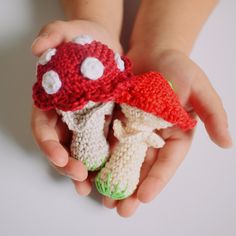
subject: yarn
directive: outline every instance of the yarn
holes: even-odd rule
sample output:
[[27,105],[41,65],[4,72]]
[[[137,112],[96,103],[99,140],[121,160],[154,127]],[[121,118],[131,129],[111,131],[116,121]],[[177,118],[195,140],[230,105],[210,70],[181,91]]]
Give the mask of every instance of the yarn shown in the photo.
[[161,148],[165,143],[163,139],[157,134],[153,130],[170,127],[173,125],[160,118],[136,108],[126,105],[121,105],[122,111],[127,119],[126,123],[122,124],[120,120],[115,120],[113,126],[114,134],[119,142],[112,153],[110,158],[104,167],[97,176],[95,181],[98,191],[102,194],[117,200],[126,198],[132,194],[135,190],[139,181],[141,167],[148,147]]
[[109,147],[105,137],[104,136],[104,131],[105,115],[109,115],[112,113],[114,106],[114,102],[103,103],[99,103],[89,102],[83,109],[75,111],[68,111],[66,112],[58,110],[58,113],[62,116],[62,120],[66,123],[68,127],[73,133],[70,150],[73,157],[82,161],[89,171],[93,171],[98,169],[104,165],[109,156]]
[[44,65],[51,60],[52,56],[54,56],[56,53],[56,49],[54,48],[52,49],[50,48],[44,52],[40,57],[39,60],[39,64]]
[[[131,63],[129,59],[114,52],[105,45],[92,39],[90,36],[81,35],[74,38],[71,42],[63,43],[57,47],[46,51],[40,58],[37,67],[37,80],[33,86],[33,99],[36,106],[45,111],[55,109],[73,133],[70,149],[71,156],[82,161],[89,171],[97,170],[102,168],[98,174],[95,182],[99,192],[114,199],[124,199],[134,192],[139,181],[140,170],[148,147],[161,148],[165,142],[155,131],[175,125],[184,130],[192,129],[196,124],[196,120],[192,119],[181,105],[169,82],[156,72],[150,72],[140,75],[133,75],[131,68]],[[118,140],[118,144],[109,156],[109,147],[104,132],[105,116],[113,113],[114,103],[119,104],[127,120],[124,124],[119,120],[115,120],[113,126],[114,134]]]
[[96,80],[101,77],[102,77],[104,71],[104,67],[102,63],[96,58],[94,57],[87,57],[82,63],[80,69],[81,72],[84,77],[92,80]]
[[181,105],[177,96],[168,81],[164,79],[162,75],[156,72],[149,72],[141,75],[135,76],[130,80],[124,83],[120,84],[117,90],[117,94],[115,102],[121,104],[127,104],[133,106],[146,112],[160,117],[166,121],[176,125],[184,130],[192,129],[196,124],[196,120],[191,118]]
[[93,40],[90,36],[86,35],[78,35],[80,36],[76,36],[72,41],[72,42],[83,45],[92,43]]
[[[43,110],[58,109],[65,111],[74,111],[83,108],[89,101],[98,102],[105,102],[114,100],[115,90],[118,83],[120,83],[128,78],[130,73],[131,64],[127,57],[121,57],[125,65],[125,71],[120,71],[116,64],[114,52],[105,45],[95,41],[91,42],[93,43],[82,45],[73,42],[63,43],[56,48],[57,51],[55,55],[51,57],[51,60],[44,65],[39,64],[37,68],[37,81],[33,87],[33,99],[36,106]],[[100,61],[104,66],[104,72],[102,76],[96,80],[91,80],[84,77],[80,70],[82,62],[89,57],[93,57]],[[51,70],[55,71],[59,75],[62,85],[59,91],[54,94],[47,94],[42,86],[42,79],[44,74]]]
[[42,84],[42,86],[47,94],[53,94],[57,92],[61,87],[62,84],[61,83],[60,79],[58,75],[55,71],[51,70],[47,72],[43,75]]

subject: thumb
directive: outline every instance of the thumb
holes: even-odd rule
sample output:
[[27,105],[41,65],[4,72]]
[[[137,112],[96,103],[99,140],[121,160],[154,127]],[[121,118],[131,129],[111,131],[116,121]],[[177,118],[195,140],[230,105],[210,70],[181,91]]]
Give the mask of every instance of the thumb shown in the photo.
[[42,28],[37,37],[33,42],[31,47],[32,53],[36,56],[40,56],[43,52],[49,48],[52,48],[57,46],[64,41],[65,37],[63,33],[63,30],[65,26],[65,22],[61,21],[57,21],[50,23]]
[[225,111],[221,100],[219,96],[215,90],[212,86],[206,75],[200,70],[199,76],[195,79],[197,80],[192,87],[192,91],[190,100],[193,107],[196,112],[200,118],[203,122],[208,133],[213,142],[215,142],[219,146],[223,148],[228,148],[232,146],[232,140],[228,128],[228,122],[227,115]]

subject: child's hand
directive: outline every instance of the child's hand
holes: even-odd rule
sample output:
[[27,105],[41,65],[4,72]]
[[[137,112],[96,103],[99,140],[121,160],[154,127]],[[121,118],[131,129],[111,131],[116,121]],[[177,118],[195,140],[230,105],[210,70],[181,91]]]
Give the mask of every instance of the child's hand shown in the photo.
[[[165,51],[160,54],[148,53],[148,48],[129,51],[128,56],[134,64],[135,73],[142,73],[146,71],[157,71],[162,73],[164,77],[173,83],[175,92],[176,92],[182,104],[189,113],[194,116],[197,114],[203,122],[210,137],[216,144],[224,148],[230,147],[232,143],[228,130],[227,116],[219,97],[202,70],[197,65],[181,52],[173,50]],[[130,197],[121,201],[115,201],[108,198],[104,198],[104,205],[110,208],[116,207],[119,214],[126,217],[132,215],[138,206],[140,202],[146,203],[149,202],[159,194],[175,173],[178,167],[184,159],[189,148],[193,137],[193,131],[183,132],[177,128],[173,127],[161,131],[161,136],[165,139],[166,145],[158,151],[150,149],[147,155],[144,163],[142,167],[140,183],[136,192]]]
[[[35,139],[43,153],[44,153],[52,164],[61,174],[69,176],[73,181],[78,192],[82,195],[87,195],[91,190],[90,178],[88,178],[88,173],[82,162],[68,156],[68,148],[70,139],[68,129],[64,123],[61,120],[55,111],[50,111],[44,112],[33,105],[32,114],[32,129]],[[106,44],[115,51],[121,53],[121,47],[118,38],[113,38],[105,28],[94,22],[79,20],[65,22],[58,21],[48,24],[40,31],[39,35],[33,43],[32,46],[33,55],[40,56],[46,49],[55,47],[64,41],[68,41],[80,34],[89,35],[93,38]],[[109,122],[107,122],[105,128],[107,131]]]

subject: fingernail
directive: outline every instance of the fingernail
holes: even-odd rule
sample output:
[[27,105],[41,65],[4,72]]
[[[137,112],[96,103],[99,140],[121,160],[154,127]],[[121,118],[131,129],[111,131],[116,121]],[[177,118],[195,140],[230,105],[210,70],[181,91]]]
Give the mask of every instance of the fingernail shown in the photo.
[[81,182],[84,181],[72,175],[65,173],[65,177],[66,176],[72,179],[73,180]]
[[31,47],[31,48],[34,47],[34,46],[40,39],[48,37],[48,33],[44,33],[40,35],[36,38],[35,39],[32,44]]
[[65,159],[63,158],[55,160],[50,158],[50,156],[48,159],[50,164],[52,164],[58,167],[64,167],[67,163]]

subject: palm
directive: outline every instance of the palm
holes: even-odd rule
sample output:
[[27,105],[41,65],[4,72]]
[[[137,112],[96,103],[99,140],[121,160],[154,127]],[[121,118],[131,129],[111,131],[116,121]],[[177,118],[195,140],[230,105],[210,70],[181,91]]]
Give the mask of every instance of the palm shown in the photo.
[[[152,70],[161,72],[165,77],[173,83],[175,91],[179,97],[182,104],[188,112],[192,113],[196,112],[204,123],[211,138],[214,142],[223,147],[229,147],[231,143],[230,137],[227,132],[227,118],[223,108],[222,103],[203,72],[187,57],[180,53],[175,51],[171,51],[158,57],[146,55],[143,59],[145,49],[141,53],[129,52],[128,55],[134,63],[134,69],[136,73],[141,73]],[[160,150],[149,149],[144,163],[142,167],[140,181],[138,189],[132,196],[119,202],[104,197],[104,204],[108,207],[116,207],[120,215],[125,216],[131,215],[137,207],[140,201],[145,202],[149,201],[156,196],[166,184],[184,158],[190,146],[193,134],[192,132],[184,133],[175,128],[170,128],[162,131],[160,135],[165,139],[166,143],[164,147]],[[86,196],[91,190],[91,182],[86,169],[81,162],[69,157],[68,152],[68,146],[70,139],[70,135],[66,126],[62,123],[55,111],[44,112],[33,106],[32,117],[32,129],[36,140],[42,150],[58,171],[72,178],[79,193]],[[104,28],[92,22],[78,21],[68,22],[55,22],[50,24],[43,28],[40,34],[41,36],[32,46],[33,53],[37,56],[41,54],[47,49],[51,47],[55,47],[64,41],[68,41],[78,34],[88,34],[98,40],[103,42],[116,51],[121,52],[122,50],[119,41],[111,38]],[[115,116],[120,114],[116,112]]]
[[[192,130],[188,132],[183,132],[176,127],[172,127],[161,131],[160,135],[164,138],[166,143],[164,147],[158,151],[150,148],[142,166],[140,180],[138,189],[132,196],[124,200],[118,202],[107,198],[104,199],[105,204],[109,207],[117,206],[118,212],[122,215],[130,215],[137,206],[140,200],[144,202],[150,201],[155,195],[161,191],[168,181],[173,175],[176,169],[184,158],[190,146],[193,134]],[[149,63],[148,67],[146,68],[137,69],[137,64],[134,64],[134,69],[140,73],[147,71],[156,71],[160,72],[174,85],[174,89],[178,95],[183,106],[188,109],[189,112],[192,111],[189,101],[191,93],[191,78],[188,77],[196,70],[195,65],[188,59],[183,60],[182,55],[174,55],[170,55],[161,58],[161,63],[158,63],[156,59],[154,65]]]
[[[225,148],[231,146],[232,142],[227,130],[227,117],[220,99],[204,73],[201,69],[184,54],[174,50],[170,50],[161,54],[161,56],[157,56],[152,52],[148,55],[144,55],[146,50],[141,52],[131,50],[128,54],[134,64],[134,69],[137,74],[149,71],[158,71],[168,80],[172,83],[181,103],[188,112],[193,116],[196,114],[201,118],[211,139],[220,146]],[[149,149],[141,170],[140,182],[137,191],[130,197],[124,200],[118,202],[107,198],[104,199],[104,203],[108,208],[116,207],[119,214],[123,216],[129,216],[133,214],[140,202],[148,202],[154,198],[165,186],[174,174],[176,170],[183,160],[191,144],[193,136],[193,131],[183,132],[176,127],[172,127],[161,131],[160,135],[164,138],[166,143],[164,147],[158,151],[153,149]],[[220,122],[221,126],[218,125]]]
[[[170,178],[174,175],[176,169],[180,164],[183,160],[191,144],[193,136],[193,131],[184,132],[176,127],[170,127],[172,128],[165,129],[160,132],[161,136],[165,139],[166,145],[161,149],[160,149],[155,158],[148,157],[146,166],[149,166],[149,168],[144,168],[143,171],[142,176],[144,176],[142,182],[147,182],[142,185],[143,190],[140,190],[140,193],[142,200],[147,201],[151,200],[156,194],[160,192],[167,183]],[[195,113],[190,101],[191,95],[191,88],[196,71],[200,69],[189,59],[181,54],[175,53],[162,57],[160,61],[156,61],[156,66],[154,66],[152,70],[158,71],[163,74],[165,78],[171,82],[184,108],[186,109],[193,117]],[[155,191],[150,191],[150,189],[155,189]]]

